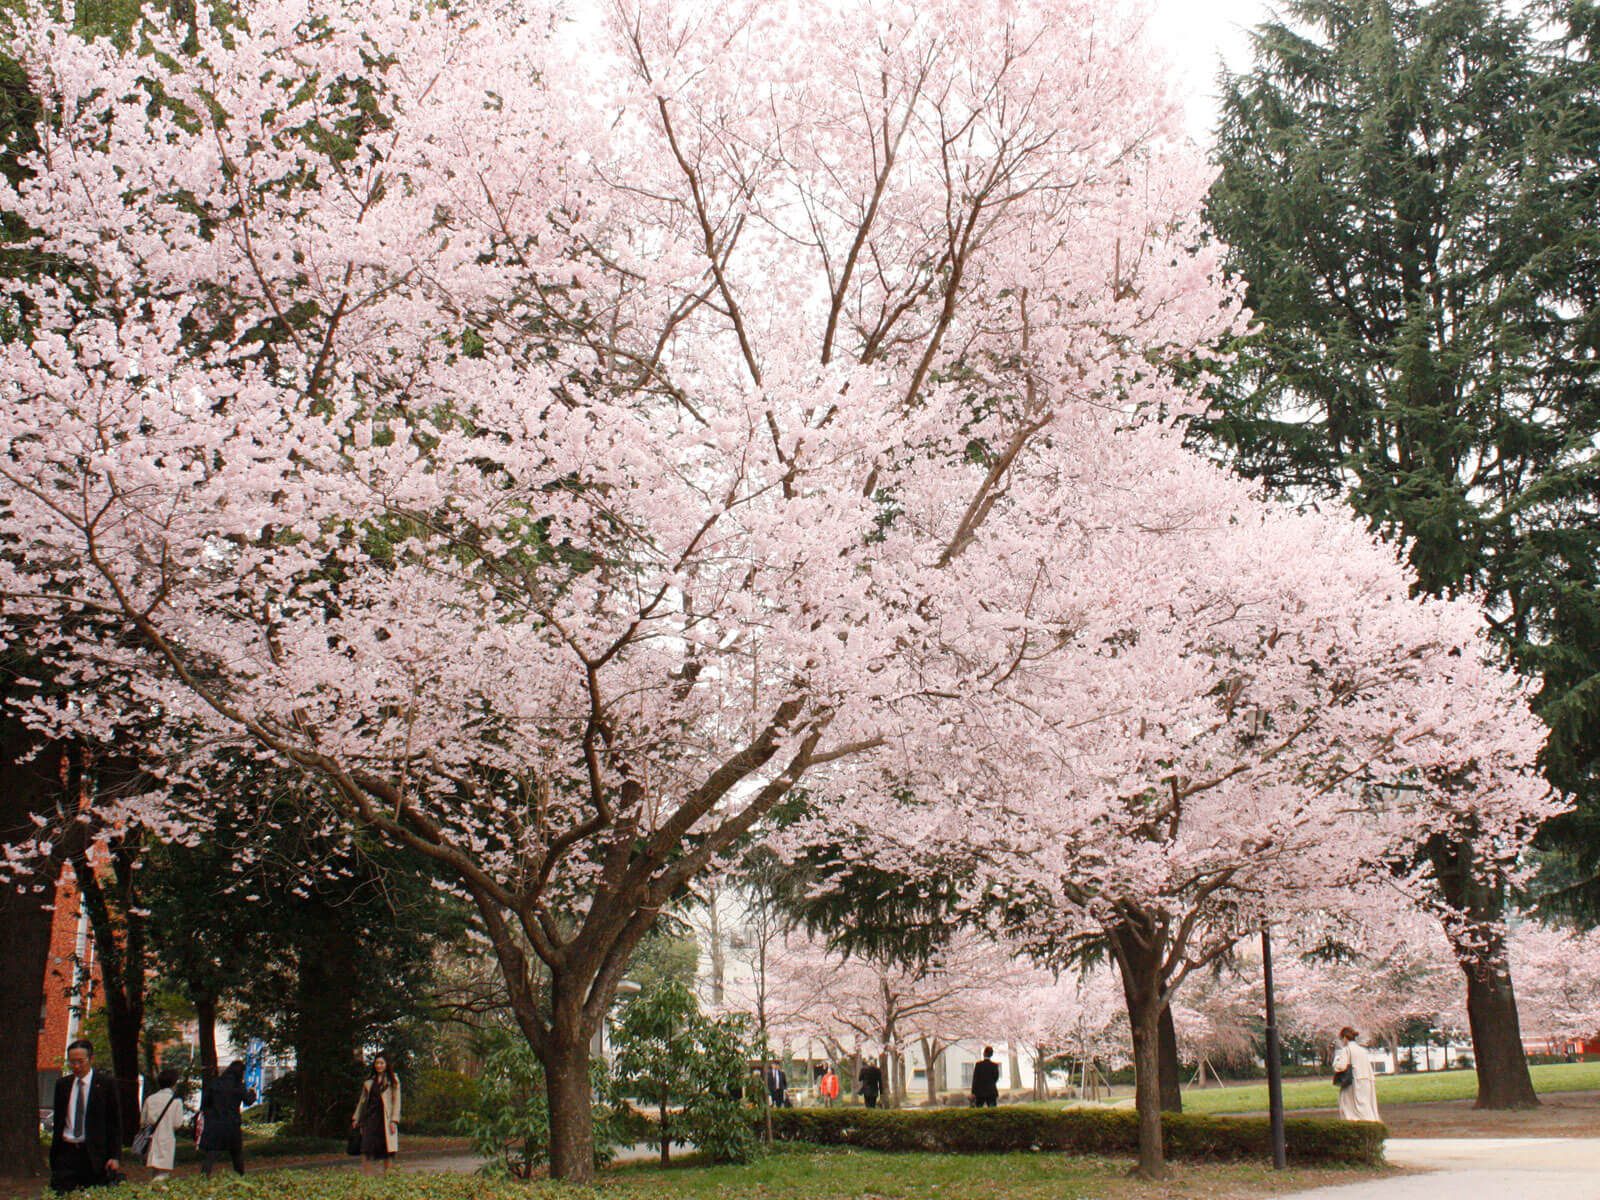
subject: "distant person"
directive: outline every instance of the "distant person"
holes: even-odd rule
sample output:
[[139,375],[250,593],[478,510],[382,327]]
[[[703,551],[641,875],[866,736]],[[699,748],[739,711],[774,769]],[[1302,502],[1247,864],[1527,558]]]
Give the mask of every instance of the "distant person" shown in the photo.
[[858,1087],[866,1108],[876,1108],[883,1088],[882,1070],[873,1062],[868,1062],[861,1069],[858,1079]]
[[57,1081],[54,1096],[54,1112],[50,1160],[52,1189],[61,1194],[83,1187],[106,1185],[120,1170],[120,1152],[123,1126],[119,1091],[114,1078],[93,1068],[93,1043],[81,1038],[70,1043],[67,1051],[68,1073]]
[[1375,1075],[1367,1049],[1359,1043],[1357,1030],[1346,1026],[1339,1033],[1340,1047],[1335,1054],[1333,1062],[1335,1083],[1339,1086],[1339,1107],[1341,1119],[1348,1120],[1380,1121],[1376,1098]]
[[363,1084],[351,1127],[359,1132],[363,1173],[387,1173],[399,1145],[398,1126],[401,1116],[401,1089],[398,1077],[384,1053],[378,1053],[372,1061],[371,1070]]
[[145,1154],[145,1163],[153,1172],[152,1181],[157,1182],[169,1178],[175,1167],[176,1134],[183,1115],[183,1107],[177,1096],[175,1089],[180,1077],[178,1070],[166,1069],[157,1076],[157,1089],[147,1096],[141,1108],[140,1121],[141,1127],[150,1129],[151,1139]]
[[778,1064],[770,1064],[767,1070],[765,1080],[771,1104],[775,1107],[791,1107],[788,1096],[788,1082],[786,1073]]
[[256,1093],[244,1084],[245,1064],[235,1060],[214,1079],[207,1082],[202,1092],[199,1115],[203,1123],[199,1147],[203,1154],[202,1173],[209,1178],[218,1154],[229,1153],[236,1174],[244,1175],[241,1108],[255,1103]]
[[983,1051],[983,1059],[974,1066],[971,1087],[971,1102],[973,1107],[996,1107],[998,1100],[999,1065],[993,1060],[994,1051],[992,1046],[986,1046]]
[[839,1098],[840,1090],[839,1079],[830,1064],[825,1070],[819,1082],[819,1092],[825,1107],[833,1107]]

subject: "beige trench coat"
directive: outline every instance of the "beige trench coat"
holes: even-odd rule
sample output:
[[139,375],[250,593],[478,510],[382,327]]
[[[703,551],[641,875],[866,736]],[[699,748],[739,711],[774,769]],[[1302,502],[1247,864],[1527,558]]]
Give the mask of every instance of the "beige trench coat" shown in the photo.
[[[399,1148],[398,1124],[401,1118],[401,1093],[399,1080],[396,1075],[393,1085],[385,1090],[381,1097],[384,1106],[386,1146],[389,1153],[397,1153]],[[361,1095],[354,1114],[353,1125],[359,1128],[366,1106],[373,1081],[370,1077],[363,1081]]]

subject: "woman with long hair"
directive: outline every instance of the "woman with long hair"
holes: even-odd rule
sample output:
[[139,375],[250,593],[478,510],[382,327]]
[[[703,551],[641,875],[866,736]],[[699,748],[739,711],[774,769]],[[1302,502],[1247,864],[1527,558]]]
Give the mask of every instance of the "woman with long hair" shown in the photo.
[[234,1060],[216,1079],[208,1081],[203,1090],[201,1104],[202,1131],[200,1145],[203,1154],[202,1173],[209,1178],[218,1154],[229,1153],[236,1174],[244,1175],[241,1108],[256,1102],[255,1092],[244,1085],[245,1063]]
[[370,1074],[363,1082],[352,1125],[360,1133],[363,1173],[386,1173],[398,1148],[398,1127],[401,1111],[401,1093],[400,1082],[387,1055],[381,1052],[373,1056]]

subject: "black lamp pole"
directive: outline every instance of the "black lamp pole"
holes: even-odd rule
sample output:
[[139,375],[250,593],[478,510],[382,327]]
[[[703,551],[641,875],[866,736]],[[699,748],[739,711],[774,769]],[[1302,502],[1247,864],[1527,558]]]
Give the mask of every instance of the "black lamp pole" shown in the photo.
[[1275,1012],[1270,929],[1269,922],[1262,920],[1262,943],[1265,995],[1265,1026],[1266,1060],[1269,1097],[1270,1131],[1274,1168],[1280,1170],[1287,1166],[1281,1069],[1281,1058]]

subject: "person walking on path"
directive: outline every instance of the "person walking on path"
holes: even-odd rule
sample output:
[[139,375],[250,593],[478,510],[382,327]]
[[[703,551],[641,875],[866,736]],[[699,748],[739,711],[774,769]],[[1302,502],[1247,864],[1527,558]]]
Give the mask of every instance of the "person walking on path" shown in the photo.
[[398,1124],[401,1118],[401,1084],[385,1053],[379,1053],[373,1058],[370,1074],[363,1082],[351,1127],[360,1134],[363,1173],[387,1173],[399,1144]]
[[106,1185],[119,1170],[123,1127],[120,1095],[114,1078],[93,1068],[93,1044],[83,1038],[70,1043],[67,1053],[69,1072],[57,1081],[54,1094],[54,1113],[50,1154],[51,1188],[61,1194],[80,1188]]
[[1375,1075],[1367,1049],[1359,1043],[1357,1030],[1347,1026],[1339,1032],[1340,1047],[1335,1054],[1333,1062],[1335,1082],[1339,1084],[1339,1107],[1341,1119],[1348,1120],[1380,1121],[1376,1098]]
[[202,1173],[209,1178],[218,1154],[229,1153],[236,1174],[244,1175],[241,1108],[255,1103],[256,1093],[244,1085],[245,1063],[234,1060],[218,1077],[207,1082],[202,1092],[199,1116],[203,1124],[200,1145],[203,1154]]
[[167,1069],[160,1072],[157,1079],[157,1090],[147,1096],[141,1109],[140,1120],[141,1128],[149,1128],[151,1137],[145,1156],[145,1163],[153,1172],[152,1181],[157,1182],[169,1178],[175,1167],[176,1132],[183,1115],[182,1104],[178,1101],[175,1090],[179,1077],[179,1071]]
[[999,1065],[993,1060],[994,1051],[992,1046],[986,1046],[983,1051],[983,1060],[974,1065],[971,1087],[971,1102],[974,1107],[996,1107],[998,1100]]
[[869,1061],[861,1069],[858,1079],[858,1086],[864,1103],[867,1108],[876,1108],[883,1088],[882,1070],[874,1063]]
[[838,1100],[840,1089],[839,1080],[831,1065],[825,1068],[824,1073],[819,1083],[819,1091],[825,1107],[833,1107]]

